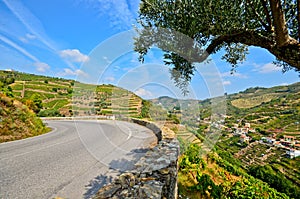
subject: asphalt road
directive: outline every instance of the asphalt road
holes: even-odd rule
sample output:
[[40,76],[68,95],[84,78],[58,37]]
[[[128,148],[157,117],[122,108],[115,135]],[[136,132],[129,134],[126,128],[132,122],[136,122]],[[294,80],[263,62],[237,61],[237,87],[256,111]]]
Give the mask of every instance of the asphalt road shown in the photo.
[[143,155],[150,144],[156,141],[154,134],[147,128],[131,123],[116,121],[47,121],[48,125],[53,128],[52,132],[39,136],[22,140],[5,143],[0,144],[0,198],[23,199],[27,198],[36,199],[60,197],[73,199],[80,198],[90,198],[102,186],[106,183],[111,181],[113,177],[120,172],[132,168],[133,164]]

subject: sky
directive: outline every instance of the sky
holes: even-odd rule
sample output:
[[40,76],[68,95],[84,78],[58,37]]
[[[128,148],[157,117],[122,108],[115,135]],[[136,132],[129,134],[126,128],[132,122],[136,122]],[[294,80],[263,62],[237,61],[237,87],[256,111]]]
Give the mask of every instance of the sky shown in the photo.
[[154,47],[147,55],[143,64],[138,61],[138,56],[133,50],[134,27],[138,26],[135,20],[138,16],[139,0],[53,0],[49,1],[33,0],[0,0],[0,70],[11,69],[23,72],[77,80],[88,83],[101,84],[113,84],[130,90],[147,99],[166,95],[179,98],[191,98],[204,99],[229,93],[239,92],[251,87],[269,87],[294,83],[299,81],[299,73],[291,71],[282,74],[281,69],[273,65],[274,57],[264,49],[250,47],[250,52],[245,62],[239,66],[234,74],[230,74],[231,65],[221,60],[222,51],[210,57],[211,62],[207,64],[199,64],[189,87],[190,92],[189,96],[183,96],[180,90],[175,87],[170,75],[168,67],[163,64],[161,51]]

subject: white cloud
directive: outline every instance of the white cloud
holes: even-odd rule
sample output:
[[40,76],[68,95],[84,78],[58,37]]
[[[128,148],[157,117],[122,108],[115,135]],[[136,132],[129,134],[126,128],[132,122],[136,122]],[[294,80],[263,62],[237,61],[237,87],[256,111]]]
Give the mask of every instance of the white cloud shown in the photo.
[[152,97],[153,95],[151,92],[143,88],[139,88],[139,89],[135,91],[135,94],[142,97]]
[[27,33],[26,35],[26,39],[27,38],[31,40],[37,39],[36,38],[36,36],[32,34]]
[[35,35],[27,33],[24,37],[20,37],[20,41],[22,41],[24,43],[28,43],[30,39],[31,40],[35,40],[37,37]]
[[268,64],[264,64],[263,66],[256,66],[256,71],[258,71],[260,73],[270,73],[274,72],[281,71],[281,68],[277,66],[272,63],[266,63]]
[[107,58],[109,57],[104,56],[102,57],[104,61],[108,64],[112,63],[112,61]]
[[285,82],[278,85],[282,86],[286,86],[289,85],[289,84]]
[[80,69],[74,70],[72,70],[68,68],[64,68],[64,72],[63,72],[58,75],[65,76],[74,76],[72,75],[77,76],[78,74],[78,76],[80,75],[86,77],[89,75],[87,74],[81,70]]
[[44,72],[50,69],[50,66],[48,64],[41,62],[37,62],[33,64],[35,65],[33,66],[36,66],[37,71],[42,72]]
[[223,85],[231,85],[231,82],[229,81],[223,81]]
[[68,49],[60,51],[60,56],[63,58],[65,58],[72,62],[85,62],[89,60],[89,57],[88,56],[83,54],[77,49]]
[[118,71],[122,68],[119,66],[115,66],[113,67],[114,71]]
[[106,77],[105,80],[111,82],[115,81],[115,78],[111,76],[110,77]]
[[224,77],[235,77],[243,79],[248,78],[248,76],[237,72],[232,72],[234,73],[228,72],[224,72],[226,73],[222,73],[221,76]]

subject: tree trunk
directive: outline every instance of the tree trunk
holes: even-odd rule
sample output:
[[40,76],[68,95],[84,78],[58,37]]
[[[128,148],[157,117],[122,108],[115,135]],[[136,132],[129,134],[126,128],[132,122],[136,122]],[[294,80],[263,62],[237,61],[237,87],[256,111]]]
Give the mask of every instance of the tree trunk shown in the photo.
[[290,38],[286,24],[285,19],[280,0],[269,0],[270,4],[273,21],[273,24],[275,29],[276,41],[276,45],[280,47],[287,45],[290,41]]
[[297,16],[298,22],[298,40],[300,43],[300,0],[298,0],[297,3],[297,12],[298,16],[297,14],[298,18]]

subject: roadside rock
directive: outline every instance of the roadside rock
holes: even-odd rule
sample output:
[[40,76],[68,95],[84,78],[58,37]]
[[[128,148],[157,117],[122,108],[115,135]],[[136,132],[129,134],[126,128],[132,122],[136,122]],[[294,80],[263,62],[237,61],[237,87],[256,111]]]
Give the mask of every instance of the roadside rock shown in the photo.
[[162,138],[156,146],[148,151],[145,156],[140,159],[135,165],[135,169],[122,174],[110,184],[100,189],[94,198],[95,199],[118,198],[122,199],[129,198],[143,199],[146,198],[158,199],[163,198],[173,199],[177,198],[177,175],[178,165],[179,147],[179,143],[173,131],[163,128],[163,131],[158,130],[156,126],[152,123],[150,124],[144,121],[138,120],[140,124],[153,128],[157,133],[160,131],[158,138]]

